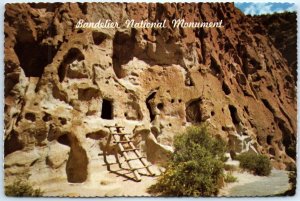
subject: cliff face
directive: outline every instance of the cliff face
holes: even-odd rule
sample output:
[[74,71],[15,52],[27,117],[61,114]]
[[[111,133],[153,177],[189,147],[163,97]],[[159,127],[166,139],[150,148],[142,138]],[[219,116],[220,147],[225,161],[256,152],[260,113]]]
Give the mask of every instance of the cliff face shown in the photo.
[[265,29],[266,34],[269,35],[276,48],[279,50],[287,61],[289,66],[292,70],[295,80],[297,80],[297,14],[294,12],[288,12],[284,13],[277,13],[270,15],[253,16],[252,18],[256,23],[261,24],[263,29]]
[[[103,160],[101,155],[109,132],[104,126],[117,123],[126,127],[126,131],[134,133],[134,143],[145,152],[148,160],[154,164],[165,161],[165,154],[172,149],[173,136],[192,123],[208,122],[213,128],[214,134],[228,141],[228,149],[239,153],[243,151],[255,151],[269,156],[275,167],[284,168],[295,159],[296,127],[296,103],[295,80],[288,65],[261,28],[250,19],[229,3],[194,3],[162,4],[88,3],[80,4],[74,3],[7,4],[5,15],[5,174],[7,180],[27,172],[32,176],[28,178],[40,184],[54,178],[61,178],[76,183],[92,181],[95,171],[93,161]],[[101,19],[110,19],[121,23],[128,19],[156,21],[167,19],[167,29],[130,29],[126,28],[90,30],[73,28],[80,18],[94,23]],[[170,20],[183,18],[187,21],[223,21],[224,26],[220,28],[175,29],[170,26]]]

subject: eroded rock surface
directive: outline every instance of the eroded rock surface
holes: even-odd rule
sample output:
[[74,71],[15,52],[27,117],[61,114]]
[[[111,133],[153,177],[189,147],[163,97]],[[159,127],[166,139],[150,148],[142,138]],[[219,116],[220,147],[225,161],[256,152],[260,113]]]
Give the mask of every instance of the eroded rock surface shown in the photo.
[[270,15],[252,16],[253,20],[258,24],[262,25],[261,29],[265,31],[270,37],[276,48],[279,49],[282,54],[287,61],[289,65],[293,70],[293,76],[297,81],[297,16],[296,12],[287,12],[283,13],[277,13]]
[[[276,168],[284,168],[295,160],[296,126],[296,100],[295,81],[287,62],[265,34],[253,22],[230,3],[170,3],[166,4],[152,3],[121,4],[113,3],[75,3],[35,4],[7,4],[5,15],[5,174],[8,182],[25,169],[32,173],[30,178],[38,183],[58,177],[70,182],[79,183],[92,180],[97,168],[90,165],[93,160],[100,160],[109,131],[105,126],[118,124],[126,126],[126,132],[133,132],[136,146],[140,147],[153,164],[163,162],[172,150],[172,144],[174,135],[194,123],[208,122],[214,129],[214,134],[227,141],[231,152],[253,151],[268,155]],[[167,20],[167,28],[159,29],[140,29],[128,28],[91,30],[73,28],[79,19],[95,22],[101,19],[108,19],[122,23],[127,19],[158,21]],[[223,20],[223,28],[173,29],[170,24],[171,20],[177,18],[184,18],[188,21],[214,21]],[[22,157],[21,164],[15,162],[14,156]],[[37,178],[36,172],[39,167],[41,177]],[[62,150],[59,157],[56,149]]]

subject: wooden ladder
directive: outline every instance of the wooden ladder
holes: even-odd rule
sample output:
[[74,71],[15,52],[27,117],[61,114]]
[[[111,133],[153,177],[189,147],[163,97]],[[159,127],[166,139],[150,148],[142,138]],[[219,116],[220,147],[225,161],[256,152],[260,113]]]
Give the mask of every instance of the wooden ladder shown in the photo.
[[[137,171],[140,169],[146,169],[150,176],[155,176],[155,173],[150,169],[151,165],[146,159],[147,158],[143,157],[138,148],[135,147],[132,140],[128,137],[132,134],[128,133],[123,133],[125,127],[116,125],[114,126],[104,126],[110,129],[110,134],[107,141],[107,145],[106,146],[108,147],[112,139],[114,144],[115,143],[116,143],[125,160],[133,174],[137,182],[141,181],[141,177],[139,172]],[[139,160],[141,162],[142,166],[142,167],[135,168],[133,163],[135,160]],[[115,153],[116,158],[117,162],[121,168],[121,164],[118,158],[118,153]],[[129,155],[130,152],[134,153],[135,157],[131,158]],[[124,147],[125,144],[130,145],[128,146]]]

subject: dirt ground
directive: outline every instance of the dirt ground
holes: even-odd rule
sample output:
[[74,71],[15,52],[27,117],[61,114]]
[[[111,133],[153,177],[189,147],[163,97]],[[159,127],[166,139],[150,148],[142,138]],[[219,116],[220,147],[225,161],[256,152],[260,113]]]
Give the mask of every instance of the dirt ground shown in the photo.
[[[73,184],[75,183],[69,183],[64,179],[49,181],[45,182],[40,188],[45,191],[44,196],[59,196],[80,197],[84,197],[125,196],[151,196],[147,193],[147,189],[156,182],[157,176],[155,177],[148,176],[146,170],[138,170],[141,174],[142,180],[141,182],[137,182],[133,180],[133,175],[129,170],[123,170],[128,168],[124,163],[124,169],[120,169],[117,164],[113,164],[109,167],[115,172],[111,172],[107,170],[107,165],[101,160],[97,159],[91,161],[89,168],[93,169],[93,174],[89,176],[88,180],[83,183]],[[157,166],[150,167],[155,171],[157,175],[161,172]],[[115,160],[113,156],[109,156],[108,159],[112,164]]]

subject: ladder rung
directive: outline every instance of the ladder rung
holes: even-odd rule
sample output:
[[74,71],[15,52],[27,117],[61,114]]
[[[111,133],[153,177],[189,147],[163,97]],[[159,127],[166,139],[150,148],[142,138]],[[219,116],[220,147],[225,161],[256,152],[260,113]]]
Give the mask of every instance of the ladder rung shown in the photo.
[[127,140],[123,141],[115,141],[112,143],[127,143],[134,142],[132,140],[126,141]]
[[133,171],[136,170],[147,168],[151,166],[152,165],[148,165],[146,166],[135,168],[132,169]]
[[132,158],[125,160],[126,161],[136,160],[144,158],[147,158],[143,156],[142,157]]
[[133,148],[135,149],[127,149],[120,152],[127,152],[131,151],[140,150],[137,148]]

